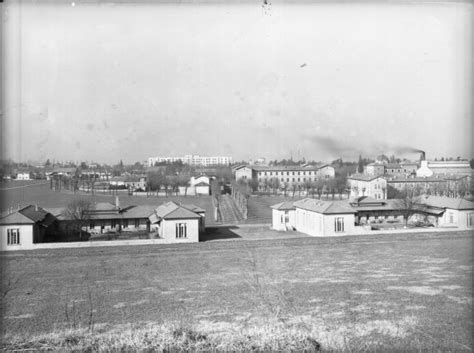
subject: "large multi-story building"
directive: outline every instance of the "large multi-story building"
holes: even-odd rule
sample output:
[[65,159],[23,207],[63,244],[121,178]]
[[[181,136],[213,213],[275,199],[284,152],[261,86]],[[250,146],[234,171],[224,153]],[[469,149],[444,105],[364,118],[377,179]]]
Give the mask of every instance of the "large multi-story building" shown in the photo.
[[285,186],[302,185],[308,182],[313,182],[324,179],[333,179],[335,176],[335,171],[333,167],[328,165],[319,165],[317,166],[307,165],[305,166],[241,166],[235,170],[235,176],[236,180],[242,179],[245,180],[250,180],[252,179],[257,181],[260,189],[265,189],[265,186],[271,183],[275,186]]
[[204,166],[219,165],[230,165],[232,162],[232,157],[224,156],[208,156],[190,155],[186,155],[182,157],[148,157],[148,166],[153,167],[157,163],[170,163],[182,161],[184,164]]

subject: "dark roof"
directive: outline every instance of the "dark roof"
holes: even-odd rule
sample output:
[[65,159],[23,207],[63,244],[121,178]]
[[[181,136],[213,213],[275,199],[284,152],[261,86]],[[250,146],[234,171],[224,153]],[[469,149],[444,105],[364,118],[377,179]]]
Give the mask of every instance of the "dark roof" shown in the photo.
[[205,212],[206,210],[202,208],[192,204],[182,204],[181,206],[188,209],[189,210],[193,212],[200,213]]
[[298,166],[255,166],[249,167],[256,171],[315,171],[329,165],[325,164],[324,165],[312,166],[311,165],[306,167]]
[[299,208],[323,214],[352,214],[357,212],[344,201],[326,201],[306,198],[306,199],[301,200],[294,203],[295,208]]
[[37,206],[30,205],[20,210],[19,212],[30,219],[35,223],[41,221],[45,218],[48,213],[48,212],[43,209],[42,208]]
[[272,209],[283,210],[293,210],[295,209],[294,202],[292,201],[286,201],[270,206]]
[[161,205],[155,209],[153,214],[149,216],[150,222],[155,223],[162,219],[191,219],[200,218],[201,216],[185,207],[179,205],[174,202],[170,201]]
[[405,182],[409,183],[422,182],[442,182],[446,181],[442,178],[430,177],[409,177],[401,176],[403,177],[389,178],[387,179],[387,183],[400,183]]
[[381,200],[368,196],[359,196],[361,197],[351,198],[348,202],[353,206],[367,206],[380,205],[384,205],[386,201],[379,199]]
[[54,222],[57,219],[47,211],[38,206],[30,205],[19,210],[0,219],[0,224],[29,224],[40,223],[45,226],[47,226]]
[[425,195],[427,196],[423,196],[420,202],[421,203],[429,206],[441,208],[447,208],[459,210],[470,210],[474,209],[474,202],[465,199],[459,198],[451,198],[444,196],[431,196]]

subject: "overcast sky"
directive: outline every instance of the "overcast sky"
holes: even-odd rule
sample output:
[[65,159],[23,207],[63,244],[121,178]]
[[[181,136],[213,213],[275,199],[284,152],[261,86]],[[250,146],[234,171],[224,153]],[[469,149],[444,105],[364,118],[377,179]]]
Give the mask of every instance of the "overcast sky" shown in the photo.
[[426,150],[428,157],[453,156],[471,157],[473,128],[472,121],[472,3],[401,3],[317,4],[273,2],[265,7],[262,2],[223,4],[85,4],[79,0],[46,5],[8,1],[3,5],[4,39],[4,103],[2,129],[2,154],[15,160],[81,160],[114,163],[142,161],[151,156],[177,156],[186,154],[229,155],[238,160],[263,156],[270,159],[294,157],[327,161],[340,157],[356,158],[360,152],[371,158],[377,154],[401,151],[409,147]]

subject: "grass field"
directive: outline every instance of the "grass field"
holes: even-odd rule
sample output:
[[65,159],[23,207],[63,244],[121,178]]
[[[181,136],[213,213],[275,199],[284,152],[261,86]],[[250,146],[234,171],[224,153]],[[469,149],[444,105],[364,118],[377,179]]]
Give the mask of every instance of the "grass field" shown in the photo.
[[[108,202],[115,203],[115,196],[111,194],[105,194],[98,192],[94,195],[89,194],[82,192],[75,193],[68,191],[57,192],[50,189],[49,183],[42,182],[23,182],[19,181],[14,183],[3,183],[0,189],[0,211],[6,210],[10,207],[16,207],[19,205],[37,204],[42,207],[47,208],[57,208],[66,207],[68,203],[75,199],[86,198],[94,202]],[[170,201],[178,201],[184,204],[191,203],[206,210],[206,224],[212,225],[215,224],[213,217],[213,208],[212,201],[210,196],[177,196],[161,197],[152,196],[148,197],[144,196],[132,196],[121,194],[119,197],[121,206],[138,205],[154,205],[158,206],[163,203]],[[25,187],[18,187],[26,184],[30,185]]]
[[142,246],[81,249],[69,249],[6,253],[0,255],[2,274],[2,340],[4,348],[88,348],[113,347],[125,349],[159,348],[173,340],[178,348],[231,349],[275,349],[289,347],[306,350],[311,343],[318,342],[323,350],[385,350],[468,351],[472,349],[472,237],[470,233],[444,233],[324,238],[305,238],[244,241],[219,241],[156,247]]

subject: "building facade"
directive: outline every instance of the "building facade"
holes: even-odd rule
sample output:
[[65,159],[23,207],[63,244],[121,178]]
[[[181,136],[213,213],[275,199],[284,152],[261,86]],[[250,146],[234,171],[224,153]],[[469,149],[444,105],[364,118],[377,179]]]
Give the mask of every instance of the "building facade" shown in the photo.
[[232,157],[226,156],[210,156],[190,155],[186,155],[182,157],[148,157],[148,166],[153,167],[157,163],[166,163],[181,162],[190,165],[203,166],[222,165],[226,166],[232,164]]
[[350,197],[355,198],[363,196],[367,196],[371,197],[375,199],[387,199],[387,182],[385,178],[379,175],[354,174],[347,179],[349,190],[350,188]]

